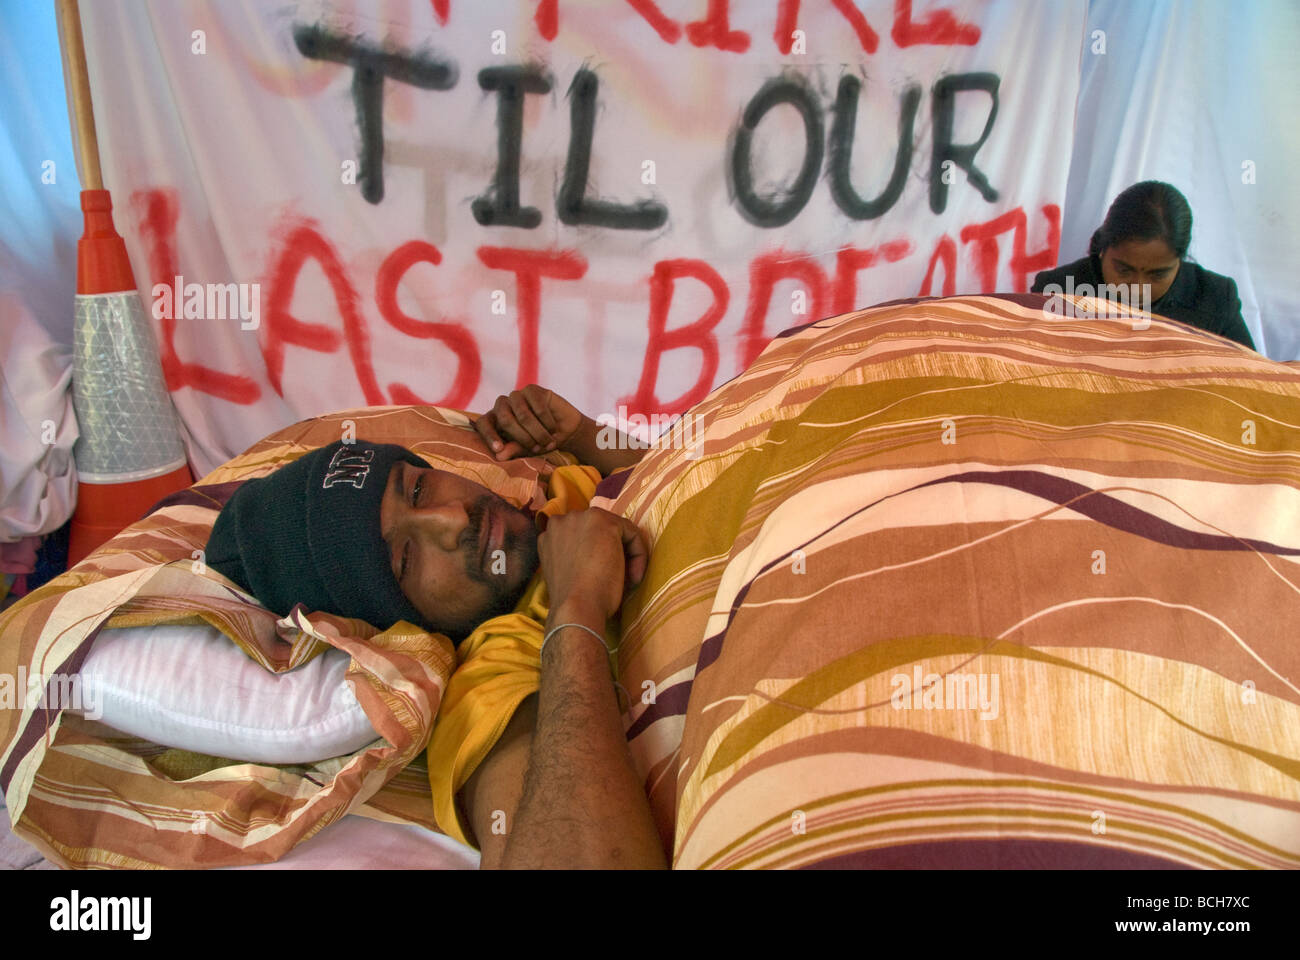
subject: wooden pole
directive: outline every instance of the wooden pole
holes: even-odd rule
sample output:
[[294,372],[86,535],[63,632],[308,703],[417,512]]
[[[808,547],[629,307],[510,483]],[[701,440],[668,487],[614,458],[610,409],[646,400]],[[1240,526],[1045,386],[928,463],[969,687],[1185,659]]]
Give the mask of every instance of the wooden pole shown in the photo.
[[86,62],[78,0],[56,0],[56,5],[66,84],[71,107],[72,131],[81,166],[82,190],[102,190],[103,186],[88,73]]

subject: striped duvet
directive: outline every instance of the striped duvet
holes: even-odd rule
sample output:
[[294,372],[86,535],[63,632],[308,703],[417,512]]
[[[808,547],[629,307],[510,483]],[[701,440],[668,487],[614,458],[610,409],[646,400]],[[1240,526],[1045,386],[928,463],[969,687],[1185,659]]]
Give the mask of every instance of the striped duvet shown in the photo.
[[[1295,867],[1300,864],[1300,461],[1300,371],[1176,323],[1054,319],[1037,296],[956,298],[891,304],[817,323],[777,337],[747,371],[696,406],[679,434],[694,450],[659,444],[635,470],[607,479],[594,502],[638,521],[653,545],[647,579],[624,607],[620,675],[631,696],[626,732],[675,867]],[[431,825],[427,775],[418,767],[455,657],[445,639],[317,615],[283,624],[192,562],[233,485],[338,437],[350,419],[359,437],[409,445],[436,466],[475,478],[518,505],[540,506],[542,460],[494,464],[453,411],[391,407],[318,418],[266,439],[0,617],[0,670],[75,671],[99,627],[203,617],[271,670],[286,670],[331,645],[352,653],[354,690],[384,739],[358,754],[296,769],[261,766],[170,751],[53,710],[0,711],[0,782],[17,831],[60,866],[209,866],[273,860],[348,812]]]
[[816,323],[776,338],[745,374],[717,390],[691,412],[699,450],[656,449],[621,485],[607,481],[602,504],[637,521],[652,540],[648,577],[624,609],[620,672],[635,701],[626,718],[631,747],[675,867],[1300,867],[1300,371],[1175,322],[1053,319],[1036,296],[902,302]]

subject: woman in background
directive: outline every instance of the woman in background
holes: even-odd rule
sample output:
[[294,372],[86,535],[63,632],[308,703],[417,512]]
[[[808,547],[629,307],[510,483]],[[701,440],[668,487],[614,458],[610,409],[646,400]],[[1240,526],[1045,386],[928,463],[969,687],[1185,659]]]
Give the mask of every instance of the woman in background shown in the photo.
[[1243,321],[1235,282],[1184,259],[1190,240],[1193,213],[1184,196],[1170,184],[1147,180],[1126,189],[1114,200],[1101,227],[1092,235],[1088,257],[1037,275],[1031,292],[1040,292],[1053,283],[1065,289],[1067,278],[1072,278],[1074,287],[1087,283],[1095,290],[1102,284],[1118,285],[1150,284],[1151,312],[1218,334],[1254,349],[1253,341]]

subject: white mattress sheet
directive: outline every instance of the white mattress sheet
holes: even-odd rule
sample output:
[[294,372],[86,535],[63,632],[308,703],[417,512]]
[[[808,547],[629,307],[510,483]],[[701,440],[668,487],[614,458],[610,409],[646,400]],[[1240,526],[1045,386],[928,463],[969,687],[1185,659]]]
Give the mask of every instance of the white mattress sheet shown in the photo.
[[[415,825],[383,822],[351,814],[298,846],[277,862],[229,869],[278,870],[311,869],[424,869],[449,870],[478,869],[479,853],[447,837]],[[32,846],[12,833],[8,815],[0,802],[0,870],[57,869]]]

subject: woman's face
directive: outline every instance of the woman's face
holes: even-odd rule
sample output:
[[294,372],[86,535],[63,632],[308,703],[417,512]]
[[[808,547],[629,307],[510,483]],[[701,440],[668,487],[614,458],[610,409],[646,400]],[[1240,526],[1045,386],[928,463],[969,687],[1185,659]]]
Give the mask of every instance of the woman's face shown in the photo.
[[1159,300],[1168,290],[1176,278],[1181,261],[1162,239],[1144,240],[1129,240],[1108,248],[1102,253],[1101,264],[1104,283],[1114,285],[1149,284],[1151,301]]

